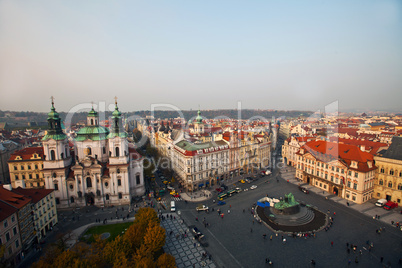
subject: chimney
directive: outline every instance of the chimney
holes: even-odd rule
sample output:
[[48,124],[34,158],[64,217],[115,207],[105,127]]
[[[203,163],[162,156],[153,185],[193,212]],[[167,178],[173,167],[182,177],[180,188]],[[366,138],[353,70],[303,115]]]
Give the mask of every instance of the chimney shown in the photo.
[[3,188],[10,191],[12,190],[12,185],[10,184],[5,184],[4,183]]

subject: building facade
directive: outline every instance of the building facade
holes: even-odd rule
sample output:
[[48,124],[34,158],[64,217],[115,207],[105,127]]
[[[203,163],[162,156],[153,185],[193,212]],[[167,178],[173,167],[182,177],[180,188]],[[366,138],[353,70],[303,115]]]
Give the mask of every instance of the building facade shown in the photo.
[[375,172],[376,168],[371,154],[362,151],[356,146],[324,141],[309,141],[302,147],[297,154],[296,178],[300,180],[342,198],[361,204],[371,199],[373,195]]
[[44,158],[43,147],[29,147],[17,151],[12,154],[8,162],[10,173],[10,178],[12,187],[15,188],[21,187],[22,188],[45,188],[45,182],[43,176],[43,162]]
[[378,199],[386,199],[390,201],[398,203],[398,206],[401,206],[402,194],[402,137],[393,137],[392,142],[389,148],[382,154],[380,153],[376,156],[374,158],[377,168],[375,183],[374,190],[374,197]]
[[57,211],[54,194],[54,190],[50,189],[24,189],[20,187],[12,190],[13,192],[29,197],[32,201],[32,207],[33,219],[35,228],[34,228],[36,235],[35,242],[39,243],[46,235],[58,222]]
[[22,245],[18,222],[18,209],[0,200],[0,247],[3,247],[4,252],[3,259],[6,263],[10,263],[11,267],[15,267],[21,260]]

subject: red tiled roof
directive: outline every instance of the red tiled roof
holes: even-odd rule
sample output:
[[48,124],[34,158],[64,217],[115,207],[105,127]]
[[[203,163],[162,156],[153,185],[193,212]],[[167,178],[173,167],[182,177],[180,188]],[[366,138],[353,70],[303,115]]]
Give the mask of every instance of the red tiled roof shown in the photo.
[[373,155],[369,153],[361,151],[357,146],[353,145],[323,141],[319,140],[320,141],[312,141],[305,144],[302,148],[306,150],[306,152],[311,153],[313,156],[322,161],[337,159],[341,161],[346,163],[349,168],[350,168],[351,161],[358,161],[358,170],[365,172],[376,169],[373,163],[371,169],[366,162],[373,161]]
[[[21,150],[14,152],[10,157],[9,161],[14,161],[18,155],[19,156],[23,159],[21,160],[32,160],[30,159],[34,156],[32,155],[36,153],[38,154],[40,158],[44,159],[44,154],[43,147],[28,147]],[[35,160],[37,160],[36,158]]]
[[2,187],[0,187],[0,199],[10,205],[19,209],[31,202],[31,199],[23,195],[15,193],[11,191],[7,190]]
[[32,202],[36,204],[38,202],[55,190],[51,189],[30,189],[18,187],[18,188],[11,190],[15,193],[17,193],[28,197],[32,199]]
[[0,221],[2,221],[6,219],[18,211],[15,207],[11,206],[6,203],[5,203],[0,200]]

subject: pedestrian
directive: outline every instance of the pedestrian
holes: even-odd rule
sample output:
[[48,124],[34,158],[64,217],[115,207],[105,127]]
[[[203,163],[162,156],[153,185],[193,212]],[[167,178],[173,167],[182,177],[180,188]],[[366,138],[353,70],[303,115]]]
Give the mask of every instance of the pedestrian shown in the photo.
[[253,231],[253,229],[251,227],[250,230],[251,234]]
[[331,247],[333,247],[333,241],[331,241]]
[[272,242],[272,238],[273,238],[271,234],[270,239]]
[[334,214],[335,217],[336,213],[335,210],[333,214]]
[[382,263],[384,259],[381,255],[380,260],[381,264]]

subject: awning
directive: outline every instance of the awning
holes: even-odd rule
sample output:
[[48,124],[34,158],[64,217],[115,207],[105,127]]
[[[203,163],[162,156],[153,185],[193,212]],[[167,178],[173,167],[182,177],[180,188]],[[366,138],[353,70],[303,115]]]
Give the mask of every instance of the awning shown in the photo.
[[207,185],[210,183],[208,182],[204,183]]
[[199,184],[199,187],[203,187],[205,185],[203,184]]

